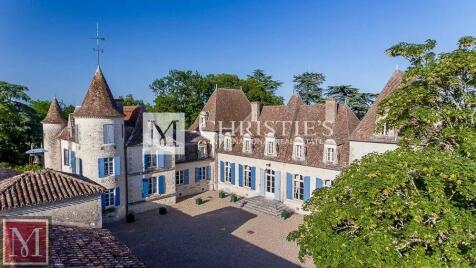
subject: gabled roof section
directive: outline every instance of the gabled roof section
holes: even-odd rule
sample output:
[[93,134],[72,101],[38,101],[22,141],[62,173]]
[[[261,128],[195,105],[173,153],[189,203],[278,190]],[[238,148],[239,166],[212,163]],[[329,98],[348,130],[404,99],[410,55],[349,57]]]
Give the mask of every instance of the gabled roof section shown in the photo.
[[99,66],[98,66],[95,73],[90,85],[87,93],[83,101],[81,106],[74,113],[74,117],[82,117],[105,118],[110,118],[123,117],[122,112],[119,112],[116,106],[113,96],[105,78]]
[[81,197],[97,195],[103,192],[105,188],[91,180],[77,175],[69,174],[49,169],[43,169],[45,170],[27,172],[22,174],[5,179],[0,181],[0,211],[15,209],[32,207],[33,206],[44,205],[59,201]]
[[[251,105],[244,92],[240,89],[216,89],[210,97],[202,110],[208,114],[208,120],[206,126],[201,130],[206,131],[218,131],[220,127],[219,122],[223,122],[223,127],[228,129],[231,125],[231,121],[238,121],[245,120],[251,111]],[[190,130],[199,130],[199,118],[198,116],[189,129]]]
[[56,98],[55,96],[51,101],[48,112],[46,116],[43,120],[42,123],[47,124],[66,124],[67,122],[65,118],[64,118],[59,104]]
[[403,78],[404,72],[400,70],[396,70],[392,75],[379,95],[366,114],[352,134],[350,140],[355,141],[373,142],[388,143],[397,143],[397,136],[384,136],[376,135],[377,116],[378,107],[383,100],[388,97],[399,87],[401,83]]

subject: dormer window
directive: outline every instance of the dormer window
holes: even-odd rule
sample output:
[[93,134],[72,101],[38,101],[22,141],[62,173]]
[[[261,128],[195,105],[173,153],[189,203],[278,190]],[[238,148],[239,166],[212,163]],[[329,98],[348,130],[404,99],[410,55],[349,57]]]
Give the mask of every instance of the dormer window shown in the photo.
[[232,149],[232,139],[229,133],[227,133],[224,139],[224,150],[227,151],[231,151]]
[[325,141],[324,148],[324,161],[325,163],[329,163],[336,164],[337,162],[337,146],[335,141],[331,139],[329,139]]
[[205,127],[208,120],[208,113],[206,112],[201,112],[199,116],[199,127],[201,128]]
[[275,135],[272,133],[269,134],[268,133],[265,142],[265,155],[270,156],[275,156],[277,155],[276,140]]
[[295,138],[293,146],[293,158],[296,160],[303,160],[305,159],[304,150],[304,141],[302,138],[298,137],[296,138]]
[[252,140],[250,135],[249,134],[245,134],[243,138],[243,152],[246,153],[252,153]]
[[207,143],[202,141],[198,143],[198,158],[206,158],[208,157],[207,152]]

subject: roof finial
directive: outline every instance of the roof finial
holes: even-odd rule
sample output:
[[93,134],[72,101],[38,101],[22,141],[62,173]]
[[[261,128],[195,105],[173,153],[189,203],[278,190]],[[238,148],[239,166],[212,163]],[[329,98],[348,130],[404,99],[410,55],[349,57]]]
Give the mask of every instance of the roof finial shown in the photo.
[[395,69],[395,70],[399,70],[399,66],[397,62]]
[[105,51],[101,48],[100,47],[100,41],[105,41],[105,38],[99,36],[99,27],[98,23],[96,23],[97,29],[96,33],[96,37],[91,39],[96,39],[96,48],[92,49],[97,53],[97,64],[99,67],[100,63],[100,53],[102,53]]
[[215,84],[215,91],[218,90],[218,86],[219,85]]

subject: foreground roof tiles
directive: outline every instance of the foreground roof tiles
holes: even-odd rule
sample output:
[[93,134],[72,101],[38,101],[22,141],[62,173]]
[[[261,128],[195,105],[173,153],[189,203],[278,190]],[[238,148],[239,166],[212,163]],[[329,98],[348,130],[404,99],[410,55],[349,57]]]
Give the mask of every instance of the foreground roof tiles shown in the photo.
[[109,231],[105,229],[78,227],[56,225],[51,227],[50,242],[50,258],[49,262],[51,267],[146,267],[136,256],[134,256],[130,249],[120,241]]
[[396,134],[393,136],[388,136],[376,135],[377,116],[378,107],[383,100],[391,95],[401,84],[404,72],[400,70],[396,70],[392,75],[383,89],[375,101],[359,124],[352,134],[350,140],[355,141],[371,142],[390,143],[397,143],[397,138]]
[[44,205],[55,202],[73,198],[96,195],[104,191],[104,187],[87,178],[48,169],[28,172],[12,177],[0,181],[0,211],[4,211],[12,209],[25,208],[40,205]]
[[51,124],[66,124],[67,122],[65,118],[63,116],[61,109],[57,100],[55,96],[50,104],[48,112],[46,116],[43,120],[42,123]]
[[83,117],[106,118],[112,118],[123,117],[122,113],[118,111],[110,89],[104,76],[99,66],[98,66],[90,85],[87,93],[85,97],[81,106],[74,113],[74,117]]

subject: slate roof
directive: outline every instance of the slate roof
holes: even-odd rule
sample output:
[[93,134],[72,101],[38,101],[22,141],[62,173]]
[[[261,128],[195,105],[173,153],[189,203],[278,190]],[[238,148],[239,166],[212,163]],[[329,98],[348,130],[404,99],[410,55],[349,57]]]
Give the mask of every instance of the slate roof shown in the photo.
[[19,173],[13,170],[5,168],[0,168],[0,180],[1,180],[15,176],[19,174]]
[[26,172],[0,181],[0,211],[13,209],[24,208],[40,205],[44,205],[55,202],[69,199],[100,194],[104,191],[104,187],[87,178],[76,175],[61,172],[48,169]]
[[46,116],[43,120],[42,123],[47,124],[66,124],[67,122],[65,118],[64,117],[56,97],[54,97],[51,102]]
[[376,134],[376,129],[378,106],[382,101],[393,93],[401,84],[404,72],[400,70],[396,70],[392,75],[379,95],[364,117],[359,124],[352,134],[350,140],[355,141],[371,142],[388,143],[397,143],[398,140],[396,132],[394,136],[384,136]]
[[112,234],[109,230],[96,228],[89,228],[58,225],[51,226],[50,241],[50,253],[49,266],[54,267],[145,267],[144,263],[139,260],[131,251],[130,249]]
[[[335,123],[324,125],[325,117],[325,103],[321,103],[313,105],[305,105],[302,100],[298,95],[293,95],[287,105],[275,106],[264,106],[261,111],[258,121],[254,122],[249,121],[250,116],[246,117],[251,127],[249,128],[252,135],[252,153],[246,153],[242,152],[243,138],[238,132],[232,137],[233,145],[231,151],[225,151],[222,145],[218,151],[220,153],[238,155],[242,156],[296,164],[337,170],[347,165],[348,163],[349,146],[348,141],[350,135],[359,123],[358,119],[349,107],[343,104],[337,104],[337,111]],[[269,130],[265,124],[266,121],[271,122],[279,122],[271,126],[276,130],[276,140],[278,145],[277,156],[272,157],[264,155],[265,149],[265,137]],[[324,155],[324,142],[328,139],[334,139],[337,145],[338,160],[337,164],[332,164],[324,163],[323,159]],[[293,159],[293,144],[296,137],[300,137],[304,139],[305,143],[305,160],[299,161]],[[315,122],[314,129],[305,135],[304,126],[305,122]],[[292,125],[283,126],[282,121],[291,121]],[[298,132],[295,132],[297,124]],[[248,123],[244,122],[245,128]]]
[[112,118],[123,117],[123,114],[118,109],[110,89],[100,67],[98,66],[95,73],[88,90],[86,95],[83,101],[81,106],[73,113],[75,117],[82,117],[105,118]]
[[[201,130],[206,131],[218,131],[220,126],[219,126],[218,122],[222,120],[224,128],[229,128],[231,125],[231,121],[244,120],[250,113],[251,109],[251,105],[244,92],[240,89],[216,89],[210,97],[201,112],[208,112],[208,118],[206,126]],[[193,130],[195,131],[199,130],[199,117],[197,117],[193,124],[190,126],[189,130]]]

